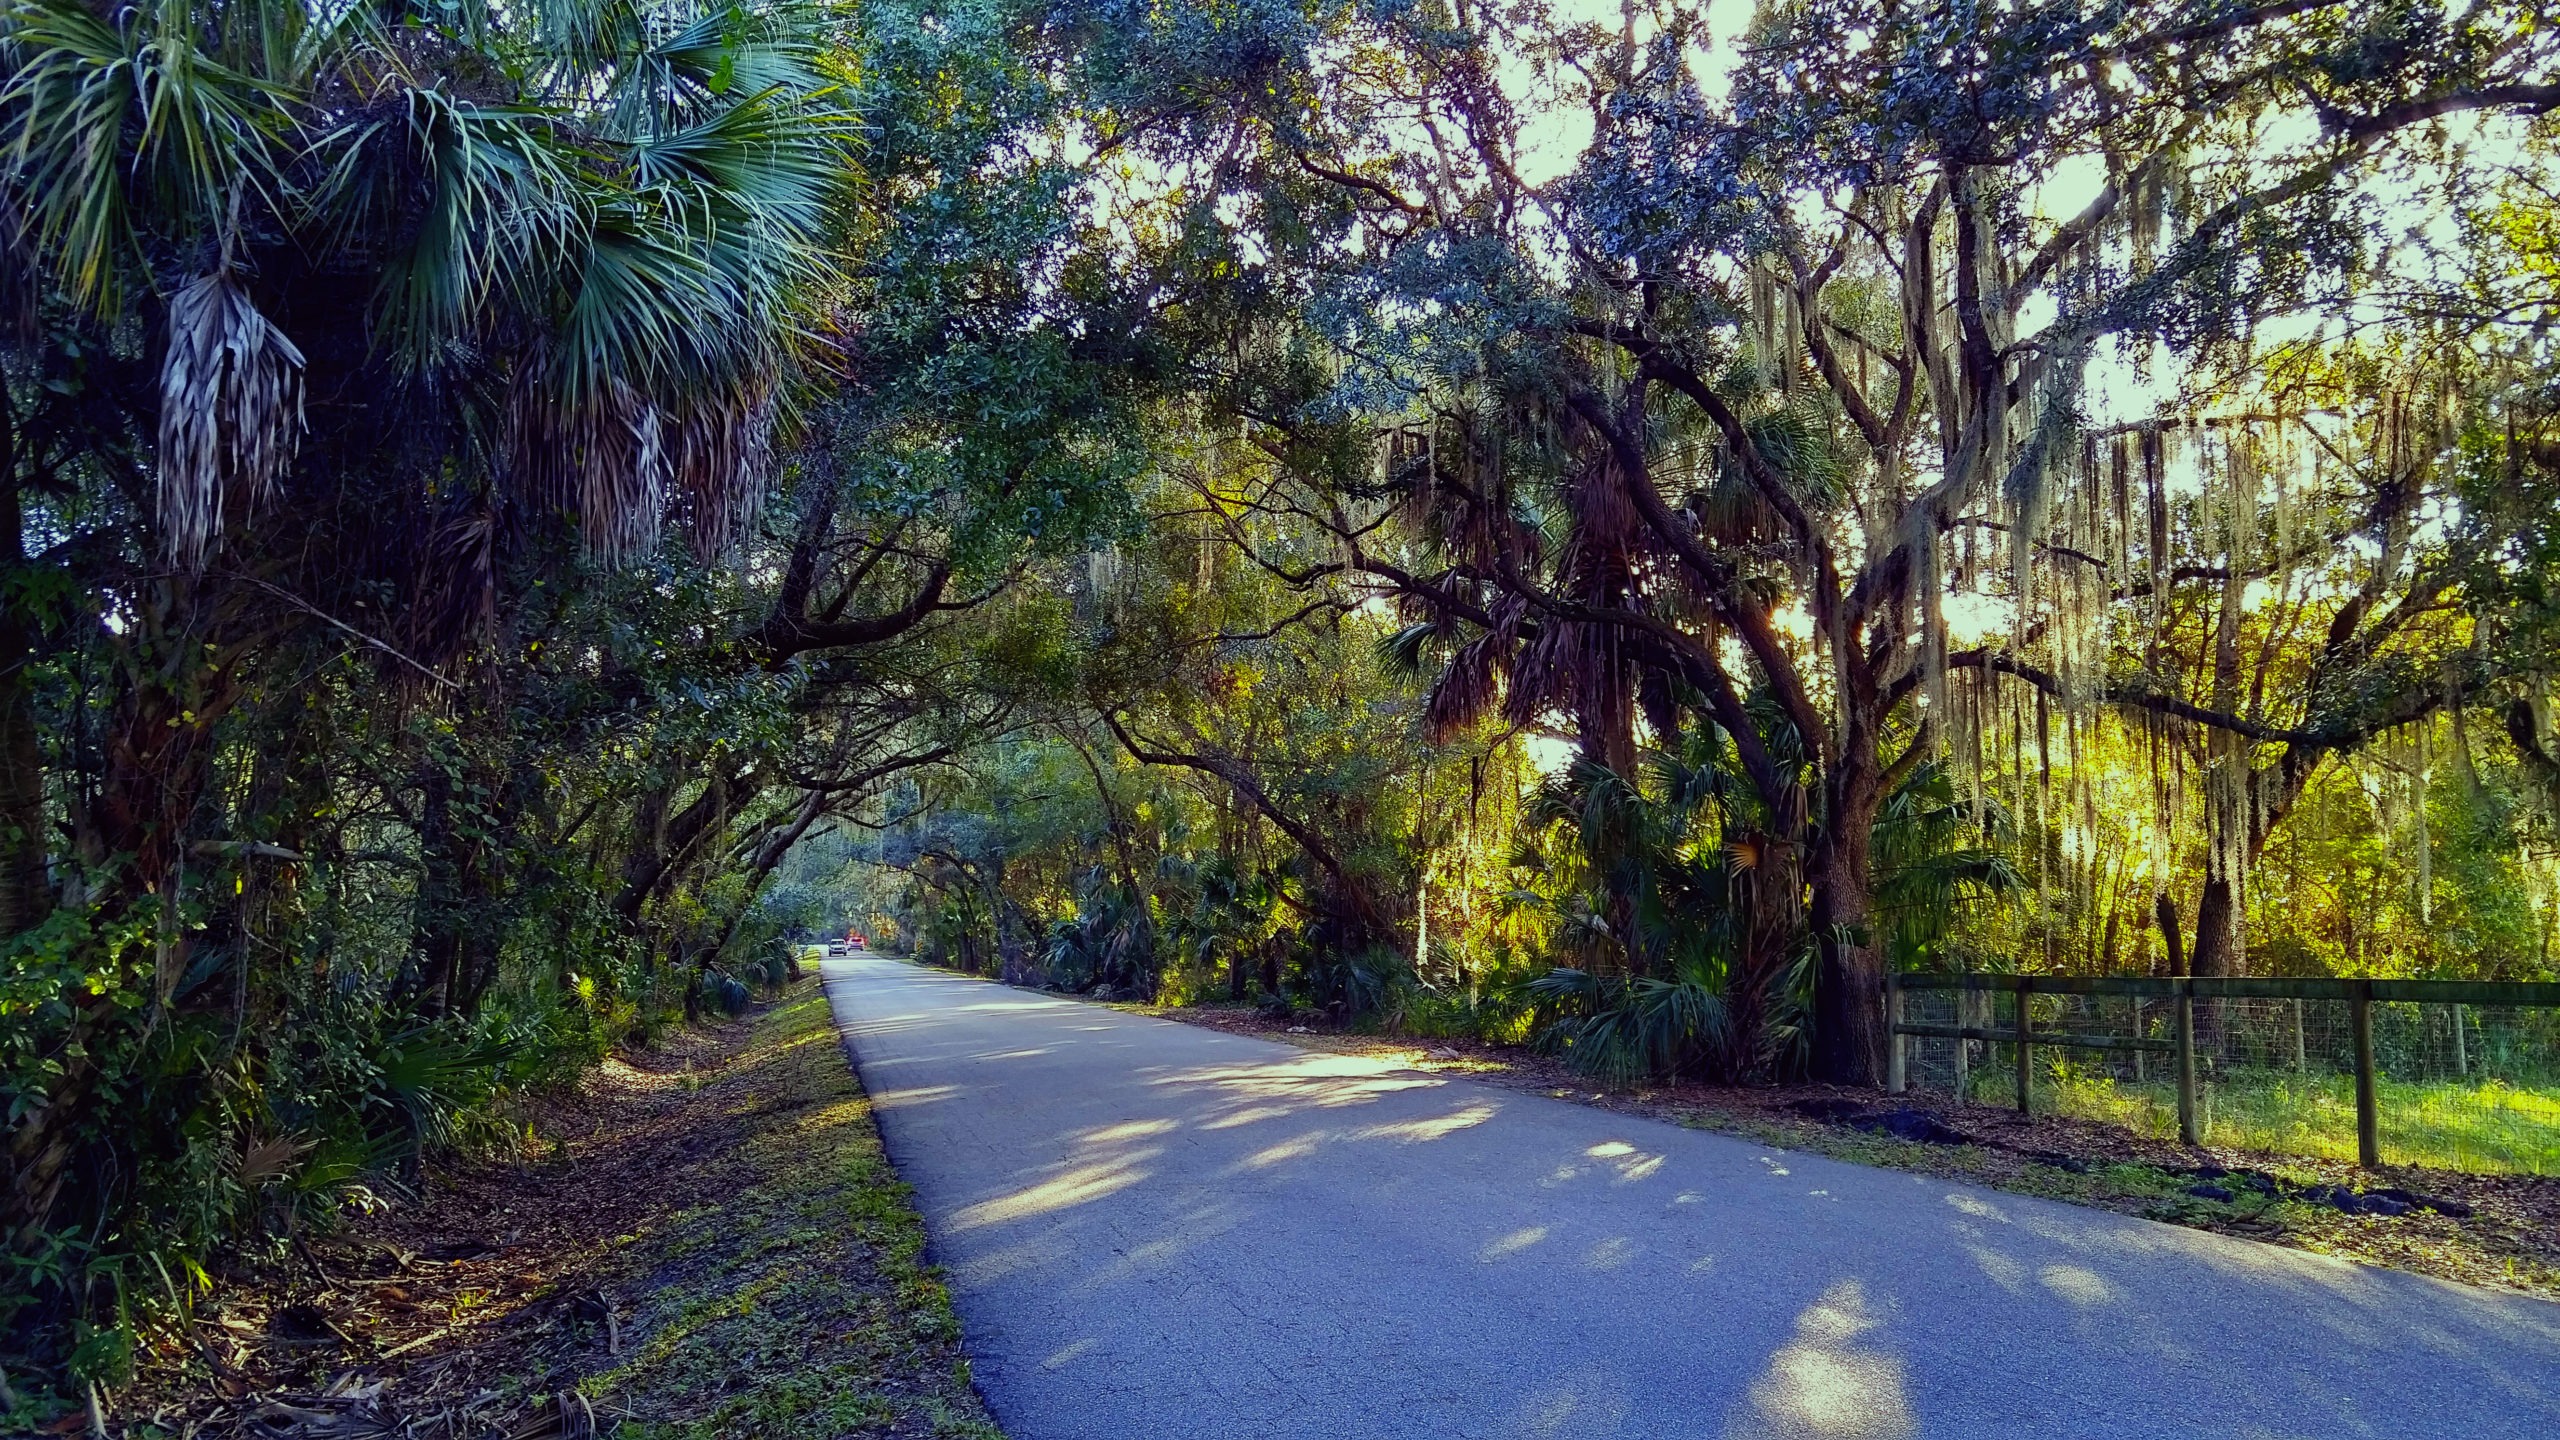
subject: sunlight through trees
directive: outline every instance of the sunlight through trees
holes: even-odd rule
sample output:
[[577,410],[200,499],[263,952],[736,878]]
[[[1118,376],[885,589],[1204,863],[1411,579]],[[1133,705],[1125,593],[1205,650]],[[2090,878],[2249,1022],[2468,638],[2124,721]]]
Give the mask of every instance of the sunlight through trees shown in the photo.
[[[1888,970],[2550,978],[2560,911],[2560,383],[2553,17],[2537,4],[1840,4],[1558,6],[553,0],[533,6],[9,2],[0,12],[5,381],[0,609],[0,1216],[19,1264],[0,1348],[107,1391],[233,1255],[274,1250],[500,1125],[492,1103],[790,975],[792,940],[845,933],[1021,984],[1547,1045],[1596,1078],[1882,1079]],[[1868,1362],[1813,1319],[1765,1403],[1802,1410]]]

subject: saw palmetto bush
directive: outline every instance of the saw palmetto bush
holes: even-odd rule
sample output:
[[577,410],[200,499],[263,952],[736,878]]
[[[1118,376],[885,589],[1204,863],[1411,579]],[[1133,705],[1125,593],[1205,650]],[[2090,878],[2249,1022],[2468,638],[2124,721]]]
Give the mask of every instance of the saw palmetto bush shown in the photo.
[[1162,961],[1157,944],[1157,928],[1148,897],[1096,870],[1079,887],[1076,913],[1051,923],[1042,953],[1050,984],[1068,991],[1100,990],[1116,995],[1152,1000],[1161,977]]
[[1159,870],[1173,880],[1176,893],[1188,896],[1189,905],[1172,912],[1167,930],[1178,965],[1173,979],[1186,999],[1223,991],[1229,1000],[1249,1000],[1267,962],[1276,973],[1284,904],[1270,878],[1238,865],[1232,857],[1214,855],[1198,865],[1170,860]]
[[[1770,1078],[1800,1071],[1816,940],[1805,923],[1798,856],[1773,838],[1757,800],[1734,772],[1729,744],[1711,726],[1687,733],[1634,780],[1584,760],[1549,781],[1535,798],[1528,818],[1543,829],[1530,867],[1559,882],[1521,892],[1518,900],[1550,918],[1552,953],[1569,961],[1527,981],[1539,1043],[1587,1073],[1616,1085],[1651,1077]],[[1899,781],[1874,826],[1879,930],[1899,965],[1916,969],[1943,959],[1971,902],[2011,895],[2023,883],[2005,846],[2009,830],[1996,802],[1964,803],[1943,765],[1921,762]]]
[[1788,1067],[1797,1030],[1804,950],[1797,854],[1771,837],[1759,807],[1735,774],[1729,744],[1717,728],[1703,724],[1681,735],[1632,778],[1585,758],[1541,788],[1528,814],[1544,830],[1541,866],[1564,883],[1525,893],[1524,900],[1552,913],[1557,957],[1573,961],[1529,982],[1528,993],[1539,1013],[1538,1041],[1586,1072],[1618,1084],[1653,1075],[1757,1076]]

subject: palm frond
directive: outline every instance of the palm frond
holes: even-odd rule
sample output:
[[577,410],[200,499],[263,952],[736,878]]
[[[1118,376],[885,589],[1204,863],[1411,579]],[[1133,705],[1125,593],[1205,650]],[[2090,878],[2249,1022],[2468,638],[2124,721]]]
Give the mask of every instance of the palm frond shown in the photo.
[[74,302],[107,314],[120,306],[127,268],[145,257],[144,225],[174,236],[212,233],[234,222],[242,198],[253,191],[272,209],[281,190],[275,141],[290,125],[271,85],[221,62],[205,49],[200,9],[184,0],[163,0],[122,11],[123,23],[112,26],[72,0],[11,0],[0,12],[14,71],[0,94],[0,153],[6,154],[10,197],[29,214],[34,242]]
[[1436,624],[1415,622],[1380,637],[1375,643],[1375,653],[1383,665],[1394,673],[1409,678],[1422,674],[1427,649],[1431,641],[1440,631]]
[[369,151],[390,144],[422,168],[428,193],[411,242],[385,266],[381,287],[381,327],[389,343],[420,364],[432,363],[445,347],[492,322],[492,299],[505,296],[511,314],[532,319],[548,307],[564,264],[587,248],[596,202],[551,118],[527,110],[474,105],[433,89],[412,89],[405,94],[396,136],[383,126],[348,127],[330,137],[327,179],[314,190],[313,205],[346,232],[378,227],[377,214],[407,203],[402,172]]
[[156,503],[164,553],[171,563],[190,571],[201,570],[222,531],[226,502],[236,496],[253,505],[271,494],[294,457],[304,425],[301,352],[270,323],[228,272],[215,272],[189,283],[170,300],[168,340],[161,373]]
[[1474,724],[1493,711],[1501,696],[1503,677],[1510,648],[1505,636],[1490,633],[1458,649],[1432,686],[1425,703],[1425,737],[1439,744]]
[[680,518],[699,556],[707,558],[726,552],[739,534],[752,525],[761,508],[773,469],[773,405],[768,392],[749,391],[696,406],[692,414],[671,428],[668,438],[671,485]]
[[1526,989],[1545,1021],[1535,1034],[1538,1047],[1560,1056],[1578,1072],[1619,1088],[1650,1076],[1678,1074],[1724,1043],[1731,1021],[1723,998],[1706,977],[1682,973],[1669,978],[1602,976],[1563,967],[1532,980]]

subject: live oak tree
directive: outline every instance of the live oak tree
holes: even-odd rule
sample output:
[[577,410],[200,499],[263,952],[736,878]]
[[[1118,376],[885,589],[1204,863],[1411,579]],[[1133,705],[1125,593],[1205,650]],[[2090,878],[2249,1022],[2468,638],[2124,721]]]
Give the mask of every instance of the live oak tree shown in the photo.
[[[2466,112],[2552,109],[2550,33],[2523,8],[2132,6],[1812,6],[1766,8],[1723,77],[1702,75],[1701,22],[1679,6],[1629,11],[1622,27],[1538,31],[1473,8],[1341,20],[1338,47],[1261,107],[1254,234],[1309,299],[1309,328],[1335,357],[1317,388],[1240,369],[1238,415],[1307,452],[1349,395],[1388,433],[1378,465],[1303,466],[1354,570],[1440,626],[1451,651],[1435,718],[1454,728],[1494,705],[1572,713],[1594,763],[1627,774],[1639,710],[1663,733],[1687,707],[1726,735],[1804,881],[1821,947],[1814,1044],[1822,1074],[1871,1081],[1883,1064],[1870,847],[1880,805],[1929,756],[1978,756],[1999,712],[2033,711],[2009,733],[2109,706],[2208,750],[2198,965],[2227,964],[2237,872],[2317,763],[2442,704],[2445,687],[2376,681],[2447,581],[2406,548],[2449,384],[2425,362],[2320,400],[2212,384],[2270,320],[2344,306],[2386,234],[2380,177],[2429,161],[2432,128]],[[2318,618],[2328,636],[2295,696],[2247,698],[2237,624],[2245,585],[2301,562],[2289,547],[2368,541]],[[1522,113],[1499,76],[1520,63],[1545,63],[1590,109],[1591,138],[1566,174],[1530,184]],[[2271,558],[2262,446],[2344,445],[2328,529],[2287,534]],[[1951,645],[1945,605],[1962,587],[2009,610],[1991,645]],[[2213,637],[2169,674],[2167,624],[2202,588],[2216,597]],[[2191,502],[2173,449],[2221,477]],[[2340,434],[2305,436],[2310,408],[2341,414]]]

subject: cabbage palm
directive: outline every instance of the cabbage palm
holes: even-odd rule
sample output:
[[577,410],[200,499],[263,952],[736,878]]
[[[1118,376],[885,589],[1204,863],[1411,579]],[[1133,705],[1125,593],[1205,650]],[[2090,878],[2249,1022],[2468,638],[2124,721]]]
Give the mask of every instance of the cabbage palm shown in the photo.
[[1112,880],[1099,865],[1088,872],[1078,889],[1076,913],[1052,922],[1043,952],[1050,982],[1060,988],[1079,991],[1097,985],[1151,1000],[1156,991],[1160,968],[1153,917],[1145,894]]
[[1586,1071],[1618,1084],[1645,1075],[1704,1071],[1730,1078],[1781,1069],[1800,1031],[1792,973],[1806,953],[1797,850],[1774,837],[1721,729],[1703,723],[1683,733],[1634,780],[1587,759],[1544,787],[1528,812],[1533,823],[1565,826],[1572,836],[1566,871],[1577,891],[1559,898],[1559,935],[1583,962],[1534,981],[1531,990],[1551,1019],[1540,1037]]
[[382,374],[384,400],[422,388],[477,409],[454,427],[456,458],[500,481],[510,502],[574,517],[591,552],[624,559],[648,549],[671,510],[707,549],[723,546],[764,485],[777,397],[824,283],[828,211],[850,171],[843,118],[828,108],[812,12],[768,5],[622,0],[422,14],[291,0],[146,0],[103,19],[75,0],[13,0],[0,15],[10,80],[0,95],[0,130],[22,261],[50,279],[61,301],[108,327],[139,321],[160,357],[153,529],[165,560],[201,572],[224,535],[282,486],[306,432],[303,373],[320,353]]
[[[1642,784],[1586,760],[1543,787],[1528,813],[1532,823],[1563,828],[1573,841],[1558,858],[1565,891],[1546,900],[1557,921],[1558,950],[1577,962],[1535,980],[1529,989],[1548,1019],[1540,1040],[1584,1071],[1612,1083],[1698,1071],[1729,1078],[1784,1072],[1799,1064],[1815,936],[1805,926],[1800,852],[1779,839],[1720,731],[1699,725],[1654,759]],[[1900,969],[1938,962],[1967,903],[2011,895],[2024,885],[2007,851],[2011,827],[1996,803],[1966,804],[1942,762],[1917,764],[1881,806],[1873,834],[1877,936]],[[1623,930],[1603,919],[1604,898],[1630,896]]]

